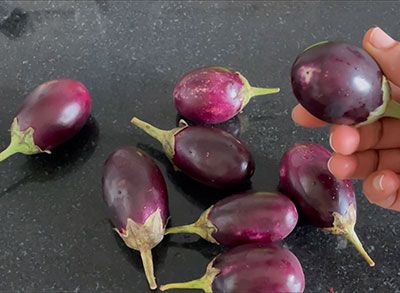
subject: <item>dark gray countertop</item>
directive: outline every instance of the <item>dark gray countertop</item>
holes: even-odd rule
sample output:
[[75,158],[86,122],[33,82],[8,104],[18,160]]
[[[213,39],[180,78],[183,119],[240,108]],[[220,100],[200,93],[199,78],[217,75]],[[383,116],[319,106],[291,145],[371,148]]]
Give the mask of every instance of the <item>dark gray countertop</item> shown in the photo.
[[[80,291],[149,292],[138,253],[128,249],[113,231],[105,213],[100,182],[103,162],[112,151],[121,146],[137,145],[152,155],[164,174],[168,185],[172,225],[193,222],[202,211],[219,198],[216,193],[201,187],[180,174],[174,173],[157,142],[130,124],[130,119],[135,115],[160,127],[171,128],[175,126],[176,114],[171,96],[175,84],[183,74],[199,66],[220,65],[238,70],[255,86],[281,87],[280,94],[253,99],[235,122],[240,128],[240,138],[248,144],[256,160],[256,171],[251,183],[254,189],[267,191],[276,189],[278,181],[278,161],[285,150],[297,142],[315,142],[328,147],[328,129],[312,130],[296,127],[290,119],[290,111],[296,102],[291,92],[289,76],[291,64],[298,53],[307,46],[318,41],[338,39],[360,44],[365,31],[376,24],[398,38],[400,5],[394,2],[328,1],[324,2],[258,1],[233,2],[135,1],[1,1],[0,6],[0,147],[5,148],[10,140],[8,130],[18,106],[33,88],[46,81],[63,77],[76,79],[87,85],[93,100],[92,119],[77,137],[50,155],[25,156],[17,155],[0,164],[0,291]],[[306,292],[328,292],[330,286],[337,292],[400,292],[399,237],[400,215],[369,204],[362,194],[360,182],[356,182],[359,218],[356,229],[367,250],[376,262],[376,267],[371,269],[344,238],[326,234],[309,226],[300,226],[283,242],[301,260],[306,278]],[[189,280],[202,276],[208,262],[222,250],[194,236],[169,236],[154,250],[155,268],[158,284]]]

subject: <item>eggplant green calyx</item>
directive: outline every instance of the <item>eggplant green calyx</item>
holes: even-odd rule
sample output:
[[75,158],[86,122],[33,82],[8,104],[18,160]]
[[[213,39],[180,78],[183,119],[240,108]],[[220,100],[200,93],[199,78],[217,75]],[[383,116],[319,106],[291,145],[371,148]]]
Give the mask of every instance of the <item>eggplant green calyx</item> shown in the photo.
[[243,82],[243,86],[239,94],[239,96],[243,98],[243,102],[241,106],[240,111],[249,103],[250,99],[256,96],[272,94],[280,92],[280,88],[263,88],[253,87],[251,86],[246,78],[238,72],[237,73],[242,81]]
[[162,145],[165,153],[169,160],[173,163],[172,160],[174,156],[175,152],[175,135],[177,134],[188,126],[188,124],[182,118],[179,122],[179,127],[169,130],[163,130],[155,127],[135,117],[131,121],[131,123],[138,127],[154,138],[158,140]]
[[344,235],[354,246],[364,258],[372,268],[375,264],[363,247],[363,246],[357,235],[354,230],[354,228],[356,221],[356,209],[354,203],[348,207],[345,215],[341,215],[340,213],[334,212],[333,214],[334,220],[332,228],[324,228],[324,230],[337,235]]
[[168,228],[165,234],[178,234],[183,233],[196,234],[203,238],[203,239],[212,243],[219,244],[212,235],[214,233],[217,231],[217,227],[211,223],[208,219],[209,214],[214,206],[212,206],[205,211],[204,211],[198,220],[193,224],[176,227]]
[[165,230],[162,219],[160,209],[157,209],[153,214],[149,216],[143,225],[136,222],[129,218],[127,220],[126,232],[122,233],[117,229],[114,229],[123,240],[128,247],[135,250],[140,251],[141,256],[146,277],[150,287],[153,290],[157,288],[157,285],[155,280],[152,256],[151,249],[155,247],[163,239]]
[[33,136],[34,134],[34,128],[30,127],[23,131],[19,127],[17,118],[14,118],[13,122],[10,129],[11,135],[11,141],[8,147],[4,151],[0,153],[0,162],[4,160],[10,156],[16,153],[20,153],[28,155],[31,155],[45,152],[49,154],[52,153],[48,150],[43,150],[35,144]]

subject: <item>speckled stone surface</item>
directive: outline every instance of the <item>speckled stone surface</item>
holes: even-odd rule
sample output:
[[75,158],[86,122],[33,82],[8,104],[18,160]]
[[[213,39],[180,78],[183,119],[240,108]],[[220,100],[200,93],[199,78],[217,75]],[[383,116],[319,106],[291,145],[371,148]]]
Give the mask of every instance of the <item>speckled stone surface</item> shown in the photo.
[[[0,147],[5,148],[9,141],[8,129],[21,102],[34,87],[48,80],[64,77],[80,80],[89,88],[93,101],[92,118],[79,135],[50,155],[25,156],[17,155],[0,164],[0,291],[55,291],[149,292],[138,253],[128,249],[114,232],[105,212],[101,189],[102,164],[108,155],[119,146],[136,145],[148,152],[160,167],[167,181],[170,198],[171,226],[194,221],[202,211],[221,197],[218,193],[194,183],[183,175],[173,171],[158,143],[128,122],[135,115],[165,129],[174,127],[177,119],[171,96],[175,84],[183,74],[199,66],[220,65],[237,69],[255,86],[281,87],[281,93],[252,100],[241,115],[231,123],[230,128],[240,127],[240,138],[247,143],[256,160],[256,171],[251,183],[254,189],[267,191],[276,189],[278,181],[278,162],[284,151],[296,142],[316,142],[328,148],[328,129],[303,129],[294,125],[290,118],[291,109],[296,103],[291,91],[289,76],[290,67],[296,56],[303,48],[317,41],[339,39],[360,45],[365,30],[377,24],[398,38],[400,4],[393,2],[330,1],[284,2],[276,1],[216,2],[153,1],[0,1]],[[306,292],[327,292],[330,287],[336,292],[400,292],[400,214],[384,210],[369,204],[362,194],[360,182],[355,182],[359,208],[359,217],[356,229],[367,250],[376,262],[376,267],[370,268],[344,238],[326,234],[309,226],[300,226],[283,242],[301,260],[306,278]],[[159,284],[190,280],[202,276],[208,262],[222,250],[194,236],[180,235],[166,238],[154,251],[155,270]]]

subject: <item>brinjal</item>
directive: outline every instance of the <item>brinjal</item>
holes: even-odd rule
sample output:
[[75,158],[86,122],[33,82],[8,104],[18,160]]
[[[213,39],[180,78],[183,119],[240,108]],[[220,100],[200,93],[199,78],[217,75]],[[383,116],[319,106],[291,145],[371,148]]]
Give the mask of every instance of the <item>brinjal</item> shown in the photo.
[[400,105],[391,99],[390,86],[377,63],[366,51],[359,47],[342,42],[329,41],[318,43],[308,48],[296,58],[291,70],[291,80],[293,92],[300,104],[313,115],[326,122],[334,124],[342,124],[359,126],[369,124],[384,116],[400,118]]
[[83,84],[77,81],[68,79],[60,79],[47,82],[39,86],[29,94],[18,111],[11,126],[11,143],[0,155],[0,162],[16,153],[22,153],[28,155],[36,154],[41,152],[50,153],[52,149],[68,140],[78,133],[85,124],[90,115],[91,107],[91,99],[88,91]]
[[169,130],[161,130],[134,117],[131,122],[159,141],[163,146],[164,152],[173,165],[176,170],[179,170],[193,179],[201,183],[211,187],[224,189],[239,185],[248,179],[253,175],[255,167],[253,157],[245,145],[232,135],[220,129],[200,126],[190,126],[183,120],[180,121],[179,127]]
[[192,71],[183,76],[176,86],[173,93],[175,106],[179,114],[185,118],[196,123],[213,124],[221,123],[230,119],[239,113],[248,103],[251,98],[255,96],[275,93],[279,92],[279,88],[259,88],[251,87],[247,79],[238,72],[221,67],[203,67]]
[[280,241],[290,234],[297,224],[298,216],[296,208],[293,202],[287,197],[281,193],[259,192],[249,191],[230,196],[221,200],[203,212],[198,221],[193,224],[178,227],[168,228],[165,234],[188,233],[195,233],[210,242],[227,246],[235,246],[246,243],[255,242],[271,243]]
[[235,247],[219,255],[211,261],[207,268],[205,275],[200,279],[184,283],[176,283],[160,286],[161,291],[172,289],[201,289],[205,292],[215,293],[219,292],[228,293],[246,292],[257,293],[272,292],[299,293],[304,291],[305,281],[303,270],[299,261],[295,255],[287,249],[274,244],[256,243],[252,243]]
[[104,166],[102,182],[104,200],[106,204],[108,213],[115,230],[129,248],[140,251],[146,276],[151,289],[156,289],[157,287],[154,275],[151,249],[155,247],[163,239],[169,214],[167,189],[165,181],[160,170],[151,158],[143,151],[134,147],[124,147],[113,152],[107,159]]
[[350,241],[366,260],[370,266],[374,266],[374,262],[364,249],[354,229],[356,222],[356,199],[353,186],[351,180],[340,180],[334,177],[329,170],[327,165],[331,155],[330,151],[319,145],[310,143],[306,144],[298,144],[286,151],[283,156],[280,163],[280,191],[290,197],[296,205],[300,215],[302,215],[311,223],[330,233],[343,235]]

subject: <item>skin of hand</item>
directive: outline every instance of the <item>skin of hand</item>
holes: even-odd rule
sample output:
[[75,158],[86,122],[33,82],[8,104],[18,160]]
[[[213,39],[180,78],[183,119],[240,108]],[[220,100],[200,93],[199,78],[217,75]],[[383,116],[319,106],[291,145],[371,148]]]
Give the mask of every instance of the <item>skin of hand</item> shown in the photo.
[[[370,202],[386,209],[400,211],[400,119],[388,118],[383,118],[371,124],[357,128],[344,125],[335,125],[330,128],[330,144],[334,153],[327,165],[334,176],[340,179],[363,179],[363,192]],[[395,41],[381,29],[377,27],[369,30],[364,36],[363,47],[376,61],[390,82],[393,99],[400,102],[400,42]],[[305,110],[301,105],[297,105],[292,112],[292,119],[300,126],[312,128],[329,126],[328,124],[318,119]]]

